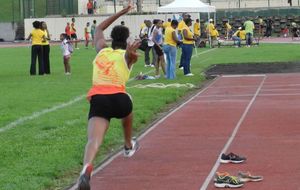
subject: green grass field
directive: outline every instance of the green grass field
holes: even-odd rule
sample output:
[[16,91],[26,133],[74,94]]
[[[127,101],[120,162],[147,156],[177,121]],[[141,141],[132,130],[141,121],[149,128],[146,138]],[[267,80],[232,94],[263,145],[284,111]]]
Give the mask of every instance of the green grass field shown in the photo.
[[[94,51],[81,48],[74,53],[71,59],[72,76],[64,76],[61,52],[58,46],[51,46],[51,64],[52,74],[48,76],[29,76],[30,54],[30,48],[25,47],[15,48],[0,48],[0,83],[1,87],[0,96],[0,130],[15,121],[20,122],[11,129],[0,132],[0,190],[21,190],[63,189],[75,182],[82,165],[83,152],[86,141],[87,116],[89,105],[84,96],[91,85],[92,61],[95,55]],[[276,62],[299,61],[298,45],[288,44],[263,44],[258,47],[248,48],[222,48],[210,50],[206,49],[198,49],[198,55],[192,58],[192,72],[196,75],[192,77],[184,77],[181,70],[177,70],[177,80],[160,79],[156,80],[130,81],[128,87],[138,84],[147,84],[156,82],[168,84],[175,83],[191,83],[199,87],[206,80],[201,73],[208,67],[213,64],[256,62]],[[178,101],[186,94],[197,89],[179,88],[168,88],[164,89],[150,88],[142,89],[129,87],[128,92],[132,95],[134,104],[134,123],[135,135],[143,130],[160,112],[165,111],[168,104]],[[95,163],[100,163],[108,154],[117,150],[122,146],[123,140],[122,130],[119,121],[112,120],[110,128]],[[132,71],[132,77],[141,72],[150,72],[154,68],[145,68],[142,55]],[[61,108],[57,107],[71,101],[75,101]],[[148,75],[154,75],[153,71]]]

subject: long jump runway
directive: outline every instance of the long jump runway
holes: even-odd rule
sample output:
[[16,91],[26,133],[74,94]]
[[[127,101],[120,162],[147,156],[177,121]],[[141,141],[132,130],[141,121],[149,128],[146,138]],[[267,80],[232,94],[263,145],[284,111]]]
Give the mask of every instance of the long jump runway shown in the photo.
[[[244,185],[242,189],[265,190],[300,190],[300,74],[270,74],[268,75],[243,75],[221,76],[216,79],[202,91],[173,111],[160,121],[145,135],[140,138],[141,149],[131,158],[127,159],[120,154],[96,172],[91,181],[94,190],[193,190],[216,189],[213,184],[214,175],[216,171],[222,172],[226,171],[235,176],[238,171],[249,171],[253,174],[265,176],[262,182],[249,182]],[[228,153],[233,152],[247,157],[247,161],[242,164],[219,164],[219,157],[222,152]]]

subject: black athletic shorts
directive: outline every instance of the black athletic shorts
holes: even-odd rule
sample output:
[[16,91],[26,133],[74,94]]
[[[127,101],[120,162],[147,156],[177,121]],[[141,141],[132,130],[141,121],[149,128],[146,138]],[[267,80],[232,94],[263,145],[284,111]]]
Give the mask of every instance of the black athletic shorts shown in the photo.
[[163,51],[161,47],[155,44],[154,45],[154,49],[156,53],[158,56],[162,56],[163,55]]
[[76,33],[72,33],[74,34],[71,34],[71,39],[76,39],[77,41],[77,37]]
[[129,95],[125,93],[116,93],[118,94],[99,95],[95,95],[91,97],[90,104],[90,109],[89,113],[88,118],[89,119],[93,117],[101,117],[107,119],[109,122],[111,118],[116,118],[120,119],[125,117],[129,115],[132,111],[132,103],[131,99]]

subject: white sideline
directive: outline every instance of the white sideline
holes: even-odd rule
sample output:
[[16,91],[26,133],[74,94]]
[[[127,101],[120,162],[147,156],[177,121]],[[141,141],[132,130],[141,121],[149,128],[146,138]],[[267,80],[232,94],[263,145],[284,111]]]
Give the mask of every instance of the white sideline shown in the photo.
[[200,189],[201,190],[206,190],[210,182],[214,176],[217,170],[220,165],[220,162],[221,154],[227,152],[228,149],[235,137],[240,127],[253,104],[261,89],[267,77],[266,75],[262,76],[264,77],[262,81],[256,91],[256,92],[246,108],[243,114],[240,118],[232,133],[227,142],[221,151],[214,165],[209,174],[202,185]]
[[[86,94],[84,94],[79,96],[78,96],[67,102],[61,103],[63,104],[56,105],[50,108],[47,108],[37,112],[35,112],[28,116],[21,117],[10,123],[1,128],[0,129],[0,133],[4,132],[17,126],[24,123],[24,122],[35,119],[45,114],[56,111],[65,107],[70,106],[79,101],[83,100],[86,96]],[[215,49],[208,49],[210,50],[206,50],[196,55],[191,56],[194,57],[196,57],[202,54],[204,54],[213,50]],[[130,78],[128,82],[129,82],[133,81],[135,77],[131,78]],[[154,71],[152,70],[149,71],[144,74],[148,74]],[[177,62],[178,64],[178,61]]]
[[8,124],[2,128],[0,128],[0,133],[8,130],[12,128],[25,122],[39,117],[43,115],[57,110],[60,109],[64,108],[84,99],[85,96],[83,95],[76,97],[68,102],[63,103],[43,110],[38,112],[34,112],[32,115],[28,116],[22,117]]

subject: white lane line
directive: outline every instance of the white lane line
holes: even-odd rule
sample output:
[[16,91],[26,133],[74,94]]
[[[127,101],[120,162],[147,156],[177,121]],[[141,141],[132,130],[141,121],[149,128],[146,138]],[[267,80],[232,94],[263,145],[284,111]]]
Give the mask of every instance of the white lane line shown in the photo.
[[202,185],[200,189],[201,190],[206,190],[210,182],[214,176],[217,170],[220,165],[220,162],[221,154],[226,152],[233,141],[240,127],[253,104],[261,89],[267,77],[266,75],[265,75],[256,92],[246,108],[244,112],[239,120],[232,133],[224,147],[221,151],[221,152],[209,174]]
[[227,78],[244,77],[263,77],[267,75],[263,74],[250,74],[240,75],[236,74],[238,75],[222,75],[222,77]]
[[38,112],[34,112],[32,115],[28,116],[22,117],[12,122],[1,128],[0,129],[0,133],[4,132],[17,126],[27,121],[32,120],[41,116],[48,113],[53,112],[60,109],[64,108],[73,104],[80,101],[85,98],[85,95],[81,95],[81,96],[76,97],[68,102],[63,103],[52,107],[50,108],[45,109]]
[[[169,117],[184,106],[190,102],[198,96],[203,93],[219,79],[217,76],[208,86],[207,86],[195,95],[190,98],[183,103],[178,107],[177,107],[165,116],[157,121],[156,123],[149,128],[143,133],[138,137],[139,142],[142,139],[153,130],[163,122]],[[113,161],[115,158],[122,154],[122,149],[121,151],[117,153],[111,157],[102,164],[97,168],[94,170],[93,175],[100,171]],[[69,189],[67,190],[76,190],[77,186],[77,184],[76,184]]]
[[[67,102],[61,103],[63,104],[56,105],[50,108],[47,108],[37,112],[35,112],[28,116],[21,117],[10,123],[9,123],[3,127],[0,128],[0,133],[4,132],[15,127],[24,123],[24,122],[32,120],[37,118],[48,113],[53,112],[58,110],[72,105],[82,100],[86,97],[86,94],[82,94],[82,95],[76,97]],[[198,56],[199,55],[204,54],[213,50],[214,49],[208,49],[210,50],[206,50],[198,54],[193,56],[194,57]],[[127,81],[129,82],[133,81],[135,78],[134,76]],[[144,74],[148,74],[154,72],[154,70],[151,70],[147,72]]]

